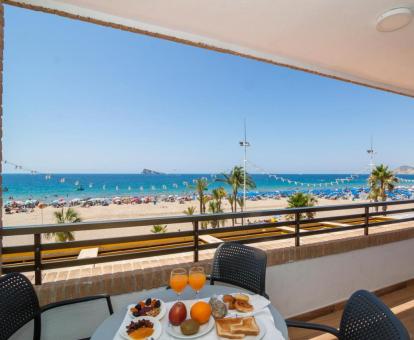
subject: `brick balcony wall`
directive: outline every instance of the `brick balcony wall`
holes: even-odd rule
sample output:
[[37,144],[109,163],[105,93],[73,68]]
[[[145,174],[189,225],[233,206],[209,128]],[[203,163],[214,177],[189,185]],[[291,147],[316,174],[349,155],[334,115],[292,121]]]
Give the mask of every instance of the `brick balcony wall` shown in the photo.
[[[4,7],[3,3],[0,3],[0,173],[2,173],[2,167],[3,155],[2,151],[3,149],[2,145],[3,135],[3,123],[2,125],[3,119],[3,64],[4,42]],[[1,276],[2,260],[2,237],[0,233],[0,274]],[[3,227],[3,218],[2,220],[3,209],[0,209],[0,232]],[[3,207],[2,195],[0,195],[0,207]],[[0,189],[2,186],[2,177],[0,174]],[[0,192],[1,194],[3,191],[1,188]]]
[[[62,300],[102,293],[113,295],[124,294],[168,285],[170,271],[177,266],[188,268],[193,264],[193,253],[180,254],[156,257],[125,262],[96,265],[96,267],[89,267],[48,272],[44,276],[42,285],[36,287],[41,305]],[[337,254],[414,238],[414,227],[371,234],[367,236],[357,236],[305,244],[298,247],[293,247],[289,244],[282,244],[270,241],[254,245],[266,251],[268,258],[268,266],[272,266],[319,257]],[[211,266],[214,250],[200,252],[200,261],[196,264],[204,267],[207,273],[211,273]]]

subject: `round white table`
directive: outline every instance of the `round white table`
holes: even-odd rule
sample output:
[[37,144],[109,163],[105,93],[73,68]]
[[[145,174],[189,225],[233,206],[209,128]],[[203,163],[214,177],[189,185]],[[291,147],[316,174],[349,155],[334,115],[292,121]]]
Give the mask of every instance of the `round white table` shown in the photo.
[[[177,296],[173,290],[163,287],[161,288],[138,292],[131,300],[131,301],[108,318],[98,327],[92,336],[90,340],[112,340],[116,334],[125,316],[127,305],[131,303],[151,297],[160,299],[166,302],[176,300]],[[215,284],[216,285],[206,285],[202,290],[199,295],[200,298],[206,298],[214,295],[227,294],[237,291],[243,292],[243,289]],[[288,333],[286,324],[281,314],[271,305],[268,306],[273,316],[276,328],[280,331],[284,338],[288,340]],[[195,298],[194,292],[191,288],[187,287],[183,293],[181,298],[182,300],[193,299]]]

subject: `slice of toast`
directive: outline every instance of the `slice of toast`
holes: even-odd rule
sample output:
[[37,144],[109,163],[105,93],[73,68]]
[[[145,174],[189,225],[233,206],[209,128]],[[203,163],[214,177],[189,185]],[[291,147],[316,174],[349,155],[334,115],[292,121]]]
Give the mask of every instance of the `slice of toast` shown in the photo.
[[242,339],[244,338],[244,334],[236,334],[232,333],[231,328],[233,326],[242,326],[243,322],[242,318],[228,318],[226,319],[217,319],[216,322],[216,327],[217,335],[220,337],[231,339]]
[[216,324],[217,334],[220,337],[231,339],[242,339],[246,336],[256,336],[260,334],[260,330],[256,322],[254,317],[246,317],[244,318],[234,318],[220,319],[216,320]]
[[260,330],[256,322],[254,317],[247,317],[242,319],[242,324],[234,324],[230,326],[231,333],[234,334],[243,334],[246,336],[255,336],[259,335],[260,331]]

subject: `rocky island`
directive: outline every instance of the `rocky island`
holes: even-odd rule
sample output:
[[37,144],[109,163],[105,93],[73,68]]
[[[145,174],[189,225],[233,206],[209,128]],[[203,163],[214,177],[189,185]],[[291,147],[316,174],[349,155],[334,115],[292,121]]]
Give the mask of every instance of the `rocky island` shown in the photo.
[[149,169],[144,168],[141,173],[141,174],[150,175],[161,175],[164,173],[159,172]]
[[399,167],[394,170],[394,173],[399,174],[414,174],[414,168],[413,166],[409,166],[405,165]]

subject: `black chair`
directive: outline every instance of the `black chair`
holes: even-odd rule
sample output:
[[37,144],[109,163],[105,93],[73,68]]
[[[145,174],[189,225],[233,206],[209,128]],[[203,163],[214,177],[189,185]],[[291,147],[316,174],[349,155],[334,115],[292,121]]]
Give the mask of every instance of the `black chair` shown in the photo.
[[240,243],[234,242],[225,242],[218,247],[214,255],[212,271],[210,278],[210,284],[214,284],[215,281],[232,284],[268,298],[268,296],[265,291],[265,280],[266,274],[267,256],[265,252],[259,249],[250,247]]
[[40,307],[36,293],[30,281],[23,275],[19,273],[10,273],[0,277],[0,340],[6,340],[22,327],[30,321],[34,319],[34,331],[33,340],[40,340],[41,336],[41,314],[46,311],[55,308],[72,304],[100,299],[106,299],[109,312],[109,314],[113,314],[113,310],[110,298],[111,297],[105,294],[74,299],[59,302]]
[[409,340],[410,338],[407,330],[401,322],[384,303],[373,294],[365,290],[359,290],[352,295],[346,304],[341,319],[339,331],[335,328],[319,324],[290,320],[286,320],[287,326],[316,330],[331,334],[335,336],[340,340]]

